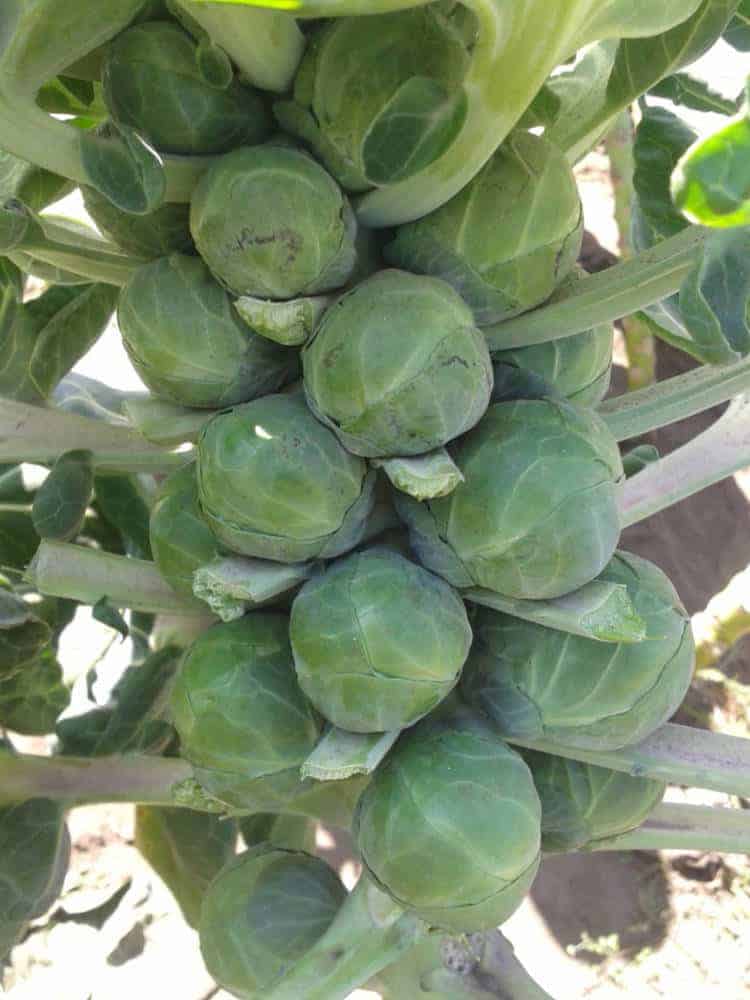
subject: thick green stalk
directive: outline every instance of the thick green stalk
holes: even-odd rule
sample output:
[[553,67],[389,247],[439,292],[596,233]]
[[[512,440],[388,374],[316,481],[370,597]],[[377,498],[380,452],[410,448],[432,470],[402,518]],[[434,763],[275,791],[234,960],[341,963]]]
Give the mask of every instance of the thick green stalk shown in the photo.
[[729,365],[701,367],[650,386],[606,400],[598,407],[598,413],[603,418],[618,441],[626,440],[689,417],[725,402],[742,393],[750,391],[750,358]]
[[20,754],[1,754],[0,759],[0,806],[35,798],[46,798],[74,805],[82,805],[109,802],[133,802],[158,805],[179,805],[174,793],[180,784],[191,780],[193,776],[192,767],[181,759],[146,756],[98,757],[87,758],[69,757],[48,757]]
[[366,984],[372,977],[406,953],[428,933],[427,925],[404,911],[376,888],[364,874],[339,911],[330,928],[278,984],[266,993],[265,1000],[345,1000],[353,990]]
[[750,796],[750,740],[667,723],[642,742],[619,750],[586,750],[562,746],[552,740],[525,740],[506,736],[508,742],[544,752],[612,769],[636,776],[647,777],[675,784],[694,786],[746,797]]
[[750,464],[750,396],[744,395],[735,398],[725,413],[705,431],[662,459],[650,464],[639,473],[626,480],[620,489],[618,504],[622,527],[639,522],[731,475]]
[[184,10],[229,56],[242,73],[250,82],[264,90],[280,93],[286,92],[291,86],[304,49],[304,37],[291,14],[244,6],[240,7],[201,2],[197,0],[175,0],[176,6]]
[[69,543],[43,540],[26,572],[26,577],[43,595],[67,598],[92,606],[105,596],[116,607],[151,613],[181,614],[191,617],[208,609],[203,602],[180,596],[169,587],[153,562],[113,554]]
[[61,455],[70,450],[88,450],[98,471],[125,472],[168,472],[181,467],[191,456],[189,451],[170,451],[152,444],[127,426],[110,424],[64,411],[18,402],[0,397],[0,463],[14,464],[23,462],[50,465]]
[[64,222],[50,220],[44,217],[39,217],[40,227],[30,226],[28,237],[12,249],[24,252],[34,259],[53,265],[92,281],[121,286],[125,285],[136,269],[147,261],[143,258],[130,256],[95,234],[85,235],[78,227],[66,226]]
[[706,239],[706,230],[693,226],[626,261],[597,274],[589,276],[569,286],[554,296],[550,303],[513,319],[483,328],[490,350],[496,351],[559,339],[587,330],[599,324],[610,322],[637,311],[676,292],[693,267]]
[[663,803],[656,808],[642,825],[635,830],[599,841],[593,846],[592,850],[682,850],[713,851],[733,853],[750,853],[750,812],[741,809],[683,804]]

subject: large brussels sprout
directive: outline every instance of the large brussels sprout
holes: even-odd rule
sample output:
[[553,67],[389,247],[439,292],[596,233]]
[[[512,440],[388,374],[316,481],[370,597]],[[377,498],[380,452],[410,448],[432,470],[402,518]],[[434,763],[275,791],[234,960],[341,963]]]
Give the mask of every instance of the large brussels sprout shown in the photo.
[[227,294],[213,278],[201,258],[175,254],[151,262],[137,269],[121,293],[118,309],[118,323],[126,351],[142,379],[155,394],[185,406],[204,408],[216,408],[242,402],[276,390],[293,377],[298,365],[297,353],[256,334],[237,315]]
[[270,117],[261,98],[255,91],[232,80],[226,86],[210,83],[200,71],[197,43],[175,23],[157,21],[134,26],[121,34],[111,43],[104,61],[102,76],[106,104],[114,120],[141,132],[160,152],[189,155],[221,153],[241,144],[261,142],[270,133]]
[[435,707],[455,685],[471,644],[471,630],[463,602],[447,583],[390,549],[378,547],[351,555],[332,564],[326,573],[307,582],[292,603],[290,635],[299,685],[318,710],[335,725],[354,732],[378,732],[408,727]]
[[197,248],[217,278],[235,294],[282,300],[343,287],[354,271],[357,261],[355,246],[356,225],[350,205],[333,178],[306,153],[276,144],[251,148],[239,148],[219,159],[205,174],[194,191],[191,206],[191,229]]
[[374,502],[375,472],[368,471],[364,461],[346,452],[333,433],[315,419],[299,393],[268,396],[216,415],[203,427],[198,444],[198,480],[201,509],[216,537],[232,551],[282,562],[296,562],[314,558],[332,558],[354,547],[362,539],[365,523]]
[[542,808],[542,850],[548,853],[595,847],[597,841],[633,830],[642,824],[663,797],[666,786],[663,782],[536,751],[522,750],[522,755],[531,770]]
[[202,905],[200,923],[200,947],[208,971],[221,986],[245,1000],[265,997],[273,986],[328,930],[347,894],[336,873],[323,861],[303,852],[285,850],[264,842],[230,860],[209,886]]
[[433,4],[417,9],[377,16],[340,18],[322,25],[311,37],[295,81],[294,100],[276,103],[274,110],[283,127],[308,143],[340,183],[355,192],[405,179],[434,162],[451,143],[463,123],[466,107],[462,84],[469,62],[468,48],[458,26]]
[[670,581],[655,565],[630,553],[618,552],[598,579],[626,586],[635,611],[646,622],[646,639],[636,643],[608,643],[569,634],[482,608],[474,620],[475,641],[461,679],[462,694],[474,708],[487,714],[503,736],[527,739],[546,738],[562,746],[590,749],[617,749],[645,739],[671,716],[683,700],[691,680],[694,662],[694,645],[689,618]]
[[449,496],[419,504],[402,494],[394,495],[398,511],[409,526],[411,540],[423,563],[458,587],[478,585],[512,597],[538,599],[557,597],[578,588],[599,574],[613,554],[621,531],[615,493],[624,472],[617,443],[603,421],[593,413],[561,400],[537,399],[498,403],[490,407],[480,424],[453,448],[453,456],[465,479]]
[[402,737],[361,796],[356,810],[354,830],[363,864],[378,885],[398,903],[431,924],[450,931],[467,932],[498,926],[518,907],[537,873],[540,855],[540,803],[530,772],[523,759],[478,721],[469,717],[425,720]]
[[493,353],[493,366],[494,378],[493,401],[506,398],[506,393],[516,385],[518,376],[527,373],[542,380],[555,392],[581,406],[594,406],[602,400],[609,389],[612,364],[613,332],[609,325],[604,324],[581,333],[561,339]]
[[434,449],[473,427],[486,410],[492,386],[491,362],[484,337],[474,325],[470,310],[445,282],[388,269],[375,275],[345,294],[326,312],[312,340],[303,351],[304,384],[308,401],[315,414],[336,432],[349,451],[369,457],[419,454]]
[[399,227],[394,240],[383,249],[389,263],[414,272],[435,275],[451,283],[473,310],[478,325],[495,323],[528,310],[546,300],[574,267],[580,250],[583,228],[582,208],[574,176],[565,155],[547,140],[530,132],[518,131],[512,134],[470,183],[443,206],[419,220]]
[[136,215],[119,210],[110,200],[91,187],[83,186],[81,190],[85,207],[98,229],[127,253],[147,259],[155,259],[176,252],[189,252],[193,245],[189,224],[189,205],[177,203],[166,203],[147,215]]
[[189,597],[193,597],[193,575],[195,570],[220,556],[219,547],[215,538],[202,516],[199,505],[195,463],[191,463],[171,475],[163,484],[151,511],[149,535],[153,558],[162,576],[176,592]]
[[297,684],[288,637],[288,617],[279,614],[255,613],[233,622],[210,627],[187,650],[171,694],[172,718],[181,740],[181,754],[193,764],[198,781],[218,799],[236,807],[282,801],[288,795],[292,797],[300,785],[299,767],[312,751],[319,737],[319,721]]

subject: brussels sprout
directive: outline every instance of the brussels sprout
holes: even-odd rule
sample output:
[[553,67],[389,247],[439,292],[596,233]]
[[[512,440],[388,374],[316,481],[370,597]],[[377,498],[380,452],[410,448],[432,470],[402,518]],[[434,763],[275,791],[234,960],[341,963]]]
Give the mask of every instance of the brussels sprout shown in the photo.
[[480,930],[501,924],[518,907],[537,873],[540,855],[540,803],[529,769],[520,756],[473,718],[426,720],[403,736],[360,797],[355,817],[354,832],[365,869],[394,900],[429,923],[456,933]]
[[174,254],[144,265],[138,269],[121,293],[118,309],[118,323],[127,353],[142,379],[155,394],[184,406],[210,408],[233,405],[276,390],[293,377],[298,365],[297,352],[280,346],[258,335],[242,322],[233,309],[229,296],[213,278],[200,258]]
[[187,651],[171,694],[172,718],[181,740],[181,754],[194,765],[198,780],[209,792],[228,804],[241,806],[255,796],[274,795],[277,789],[281,797],[299,787],[299,767],[313,749],[319,737],[319,722],[296,682],[288,636],[288,619],[284,615],[255,613],[233,622],[217,624],[202,634]]
[[99,230],[127,253],[147,259],[154,259],[176,252],[189,252],[193,246],[189,225],[189,205],[175,203],[166,203],[153,212],[141,216],[124,212],[93,188],[82,186],[82,192],[85,208]]
[[397,509],[410,528],[411,541],[424,565],[458,587],[477,585],[511,597],[538,599],[557,597],[574,590],[596,577],[611,558],[619,538],[620,524],[616,500],[617,483],[624,476],[617,442],[601,419],[594,413],[561,400],[541,399],[498,403],[490,407],[480,425],[453,448],[453,456],[465,479],[449,496],[418,504],[403,494],[394,494]]
[[342,296],[325,314],[313,338],[303,351],[304,384],[308,402],[318,418],[334,429],[348,451],[370,457],[416,455],[438,447],[474,426],[487,408],[492,387],[491,362],[484,337],[474,325],[470,310],[445,282],[388,269],[373,276]]
[[189,597],[193,597],[193,574],[195,570],[217,558],[220,553],[216,540],[201,514],[199,505],[195,463],[191,463],[171,475],[163,485],[151,511],[150,522],[150,542],[154,560],[161,574],[176,592]]
[[239,149],[219,159],[205,174],[195,189],[191,204],[191,230],[197,248],[217,278],[235,294],[283,300],[342,287],[353,273],[357,262],[355,247],[356,224],[349,203],[331,176],[308,155],[296,149],[272,145]]
[[493,353],[494,386],[493,401],[504,399],[509,379],[520,370],[539,377],[558,393],[581,406],[594,406],[603,399],[609,388],[612,363],[613,331],[609,325],[600,325],[588,331],[561,339]]
[[536,751],[522,750],[522,755],[531,770],[542,807],[542,850],[548,853],[569,851],[595,846],[596,841],[630,831],[639,826],[662,800],[666,785],[662,782]]
[[299,685],[318,710],[335,725],[354,732],[379,732],[407,727],[432,710],[454,687],[471,645],[471,630],[463,602],[446,582],[387,548],[373,548],[333,563],[326,573],[307,582],[291,606],[290,635]]
[[260,95],[234,80],[226,87],[214,86],[202,76],[198,60],[198,47],[194,40],[176,24],[168,22],[151,22],[135,26],[122,33],[111,43],[104,62],[102,77],[105,101],[114,120],[138,131],[161,152],[187,155],[220,153],[242,144],[261,142],[270,132],[269,116]]
[[203,427],[198,444],[198,484],[201,509],[216,537],[232,551],[288,563],[314,558],[332,558],[354,547],[361,540],[367,517],[373,505],[375,473],[367,470],[363,460],[347,453],[331,431],[317,421],[298,394],[272,395],[216,415]]
[[202,905],[200,924],[200,947],[208,971],[221,986],[246,1000],[265,997],[276,981],[320,939],[332,923],[347,894],[337,875],[324,861],[302,852],[289,851],[264,843],[244,852],[229,862],[209,886]]
[[41,655],[43,649],[52,641],[52,631],[48,624],[35,618],[30,618],[22,623],[10,628],[0,628],[0,682],[3,682],[23,671]]
[[690,621],[670,581],[656,566],[630,553],[618,552],[598,579],[626,586],[635,611],[647,623],[646,639],[636,643],[608,643],[569,634],[482,608],[474,620],[475,642],[462,675],[461,690],[468,703],[491,718],[502,736],[530,739],[548,738],[561,746],[610,750],[633,744],[647,737],[671,716],[684,698],[691,681],[695,653]]
[[340,18],[323,25],[311,37],[295,82],[294,101],[278,102],[273,109],[283,128],[307,142],[343,187],[356,192],[405,179],[432,163],[448,148],[463,124],[466,108],[462,84],[469,62],[469,50],[456,25],[433,4],[413,10],[375,16]]
[[453,285],[473,311],[479,326],[497,322],[529,310],[546,300],[575,265],[580,250],[583,228],[582,208],[573,172],[564,154],[543,137],[520,130],[512,134],[478,174],[463,190],[440,208],[421,219],[399,228],[393,241],[384,248],[385,258],[396,267],[439,277]]

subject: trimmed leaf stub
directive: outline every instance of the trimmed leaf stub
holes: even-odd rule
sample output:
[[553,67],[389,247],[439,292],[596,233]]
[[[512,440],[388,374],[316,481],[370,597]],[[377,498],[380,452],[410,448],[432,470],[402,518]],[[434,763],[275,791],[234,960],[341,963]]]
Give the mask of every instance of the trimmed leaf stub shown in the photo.
[[372,774],[395,743],[401,731],[397,730],[383,733],[353,733],[334,727],[325,734],[312,753],[303,764],[300,772],[303,779],[310,778],[322,781],[343,780],[358,774]]
[[206,602],[215,614],[226,622],[242,617],[248,610],[261,605],[292,590],[313,574],[312,563],[283,564],[272,561],[235,556],[216,560],[196,570],[193,579],[193,588],[195,596]]
[[382,468],[395,488],[410,495],[419,501],[449,495],[464,479],[463,475],[444,448],[439,448],[423,455],[410,457],[406,456],[383,460],[374,459],[371,463],[375,467]]
[[316,296],[304,297],[286,301],[276,301],[246,296],[241,296],[234,304],[239,315],[255,333],[284,346],[302,346],[311,337],[318,322],[333,299],[328,296]]
[[544,600],[513,599],[483,588],[472,588],[462,592],[462,596],[473,603],[564,632],[606,642],[640,642],[646,635],[645,623],[633,606],[626,585],[594,580],[579,589],[559,598]]

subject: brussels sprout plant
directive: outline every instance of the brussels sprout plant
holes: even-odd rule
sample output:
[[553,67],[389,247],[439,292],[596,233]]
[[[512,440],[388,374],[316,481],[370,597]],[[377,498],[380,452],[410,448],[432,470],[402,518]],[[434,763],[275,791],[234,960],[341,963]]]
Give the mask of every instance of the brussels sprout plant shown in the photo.
[[[629,552],[625,529],[750,465],[749,187],[748,90],[729,98],[691,75],[691,65],[717,42],[749,50],[747,4],[733,0],[121,0],[3,0],[0,36],[0,966],[18,965],[16,949],[65,890],[71,810],[110,801],[135,805],[135,845],[171,891],[219,988],[262,1000],[344,1000],[361,987],[389,999],[551,1000],[498,929],[524,902],[548,853],[685,848],[750,854],[747,810],[671,803],[670,784],[750,798],[750,744],[743,738],[670,723],[692,683],[696,658],[690,620],[673,584],[658,566]],[[593,276],[581,270],[582,206],[574,166],[636,101],[640,112],[634,155],[633,256]],[[695,371],[610,397],[614,322],[644,312],[660,337],[699,363]],[[76,370],[112,320],[145,391],[123,393]],[[119,674],[101,658],[68,666],[66,632],[81,606],[126,645]],[[631,440],[724,403],[730,405],[709,428],[662,458]],[[351,892],[316,852],[317,823],[348,831],[362,873]],[[684,106],[730,117],[704,134],[682,120]],[[57,201],[77,191],[94,226],[62,216]]]

